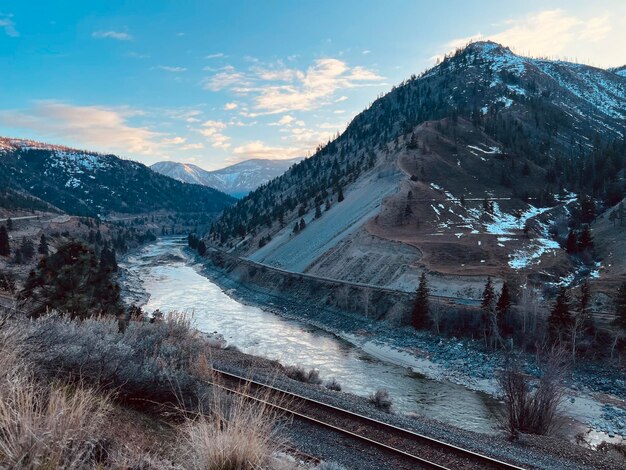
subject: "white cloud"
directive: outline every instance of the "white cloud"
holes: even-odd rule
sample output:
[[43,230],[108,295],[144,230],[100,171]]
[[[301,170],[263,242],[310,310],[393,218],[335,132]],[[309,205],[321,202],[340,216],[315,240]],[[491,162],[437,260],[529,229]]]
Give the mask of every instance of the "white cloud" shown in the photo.
[[132,40],[132,36],[127,33],[110,30],[108,31],[97,31],[92,33],[92,38],[105,39],[111,39],[123,41],[127,41]]
[[[448,42],[443,48],[448,51],[461,47],[472,41],[481,40],[491,40],[509,47],[516,52],[525,55],[576,60],[601,66],[619,65],[626,62],[626,52],[623,47],[626,42],[626,28],[622,25],[615,25],[615,19],[619,14],[611,15],[599,12],[596,16],[577,16],[560,9],[542,11],[520,18],[508,20],[499,25],[500,31],[492,34],[478,33],[468,37],[458,38]],[[443,53],[432,57],[441,59]]]
[[372,52],[369,50],[363,50],[362,53],[364,55],[370,54]]
[[0,28],[2,28],[7,36],[12,37],[19,37],[19,34],[15,27],[15,23],[12,19],[13,15],[9,14],[10,15],[4,15],[0,14]]
[[338,103],[348,100],[348,97],[346,96],[341,96],[335,100],[335,103]]
[[176,136],[177,137],[170,138],[166,138],[161,140],[161,144],[166,145],[177,145],[186,142],[186,139],[182,137]]
[[210,77],[206,78],[203,82],[203,88],[206,89],[217,92],[226,88],[246,86],[250,84],[250,82],[243,73],[237,71],[231,66],[229,65],[222,68],[220,72]]
[[124,154],[157,155],[162,149],[164,135],[144,127],[132,126],[128,121],[130,117],[141,115],[142,111],[125,108],[111,108],[100,106],[79,106],[53,101],[41,101],[35,103],[33,107],[23,110],[10,110],[0,111],[0,121],[5,127],[38,133],[42,137],[106,152],[116,152]]
[[263,142],[259,140],[255,140],[234,148],[233,153],[238,160],[253,158],[259,158],[282,159],[292,158],[297,156],[301,156],[301,149],[293,147],[279,147],[267,145]]
[[203,143],[190,143],[181,147],[182,150],[197,150],[205,148]]
[[278,120],[278,121],[267,124],[270,126],[288,126],[295,122],[296,120],[293,116],[289,115],[285,115]]
[[226,57],[224,53],[213,53],[215,54],[210,54],[204,57],[207,59],[213,59],[222,58]]
[[[280,62],[269,66],[260,66],[257,61],[246,73],[229,66],[219,69],[215,74],[205,79],[203,83],[204,88],[216,91],[227,89],[241,96],[250,95],[254,112],[245,111],[245,115],[249,117],[265,114],[271,114],[316,109],[332,102],[334,94],[339,90],[365,86],[380,85],[383,78],[376,73],[361,66],[351,67],[342,60],[331,58],[317,59],[306,71],[286,67]],[[339,101],[346,99],[341,97]]]
[[173,73],[181,73],[187,71],[187,68],[178,66],[168,66],[160,65],[156,67],[158,68],[158,69]]
[[210,140],[214,148],[219,148],[226,151],[230,146],[230,137],[224,135],[222,131],[227,128],[227,124],[221,121],[210,120],[203,123],[201,129],[199,129],[199,132]]
[[233,110],[237,108],[238,106],[237,104],[233,102],[229,102],[224,105],[224,110]]

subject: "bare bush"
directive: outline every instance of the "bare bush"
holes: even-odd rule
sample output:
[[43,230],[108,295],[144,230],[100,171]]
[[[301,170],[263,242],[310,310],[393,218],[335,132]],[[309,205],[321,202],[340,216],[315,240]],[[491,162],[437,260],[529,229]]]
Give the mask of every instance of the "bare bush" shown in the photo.
[[340,383],[333,377],[325,383],[325,387],[329,390],[336,391],[341,391],[342,387]]
[[390,410],[392,405],[392,401],[387,390],[383,389],[378,389],[375,393],[371,394],[369,398],[369,402],[375,406],[383,410],[388,411]]
[[271,456],[281,447],[274,433],[275,416],[267,406],[260,403],[250,402],[239,396],[227,395],[220,393],[213,393],[214,398],[210,413],[188,421],[182,426],[180,447],[185,463],[185,468],[197,470],[226,470],[230,469],[247,470],[267,468]]
[[538,379],[534,379],[523,372],[522,365],[518,359],[509,359],[505,368],[498,376],[498,381],[504,395],[505,411],[502,420],[503,425],[514,439],[521,433],[545,435],[551,433],[559,423],[560,411],[559,407],[564,393],[563,381],[567,370],[564,353],[553,349],[541,362],[541,372]]
[[28,331],[28,358],[31,362],[39,364],[47,375],[62,373],[66,376],[75,376],[94,384],[116,390],[119,398],[139,397],[144,399],[177,402],[177,396],[193,397],[197,382],[193,369],[193,359],[206,352],[207,346],[203,338],[192,329],[187,318],[180,315],[169,315],[162,321],[152,323],[132,321],[124,331],[120,333],[116,319],[104,318],[87,319],[79,322],[54,314],[20,325]]
[[319,373],[316,369],[312,369],[307,372],[302,366],[289,366],[285,368],[285,374],[291,379],[306,383],[317,385],[321,384],[322,382],[321,378],[319,377]]

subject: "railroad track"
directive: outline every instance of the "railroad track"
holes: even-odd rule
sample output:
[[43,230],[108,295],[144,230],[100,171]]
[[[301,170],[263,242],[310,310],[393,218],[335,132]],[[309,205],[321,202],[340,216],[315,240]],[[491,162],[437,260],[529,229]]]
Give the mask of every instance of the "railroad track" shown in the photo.
[[331,405],[227,372],[214,369],[214,373],[220,380],[213,384],[230,392],[272,408],[279,412],[330,430],[358,441],[368,447],[374,447],[403,464],[402,468],[471,469],[510,469],[523,470],[521,467],[409,430],[405,429]]

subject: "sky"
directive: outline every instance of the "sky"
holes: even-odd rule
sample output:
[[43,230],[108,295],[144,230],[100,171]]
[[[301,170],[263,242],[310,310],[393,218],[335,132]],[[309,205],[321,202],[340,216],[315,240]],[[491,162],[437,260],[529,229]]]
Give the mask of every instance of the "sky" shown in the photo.
[[110,153],[149,164],[165,160],[192,163],[211,170],[251,158],[290,158],[312,154],[317,146],[343,131],[352,118],[397,83],[434,65],[444,54],[473,40],[495,40],[522,54],[583,62],[600,67],[626,65],[626,4],[623,0],[589,1],[527,0],[523,2],[484,1],[326,0],[259,1],[117,0],[0,0],[0,134]]

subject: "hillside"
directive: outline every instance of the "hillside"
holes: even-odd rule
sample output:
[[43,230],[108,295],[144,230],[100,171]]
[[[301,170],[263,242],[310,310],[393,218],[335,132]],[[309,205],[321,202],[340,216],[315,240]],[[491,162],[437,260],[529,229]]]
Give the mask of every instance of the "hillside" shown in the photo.
[[234,201],[231,197],[216,190],[198,185],[186,184],[156,173],[140,163],[121,159],[114,155],[109,155],[18,139],[0,138],[0,184],[14,195],[21,195],[22,199],[28,196],[48,204],[59,210],[76,215],[102,215],[113,212],[126,213],[137,213],[161,210],[184,212],[219,212]]
[[291,166],[301,160],[300,157],[286,160],[254,159],[247,160],[218,170],[210,171],[205,170],[195,165],[168,161],[160,162],[150,165],[152,170],[183,182],[198,184],[211,187],[235,197],[242,197],[276,177],[281,175]]
[[[485,275],[528,277],[545,286],[557,286],[577,278],[580,266],[562,250],[568,229],[568,218],[580,212],[580,194],[594,197],[597,213],[623,198],[624,134],[626,111],[626,78],[606,70],[578,64],[521,57],[493,42],[478,42],[456,52],[432,69],[399,85],[355,118],[344,133],[311,157],[225,211],[209,237],[212,242],[250,259],[289,270],[413,290],[423,269],[437,275],[432,279],[436,292],[475,297]],[[303,218],[306,229],[294,231],[295,223]]]

